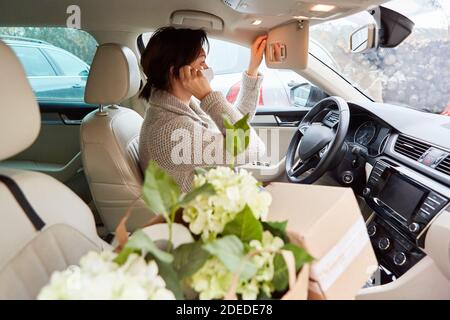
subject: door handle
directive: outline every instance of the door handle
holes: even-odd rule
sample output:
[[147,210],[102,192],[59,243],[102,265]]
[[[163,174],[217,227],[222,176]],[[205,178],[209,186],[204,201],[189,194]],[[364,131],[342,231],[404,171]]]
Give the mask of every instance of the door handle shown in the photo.
[[277,122],[279,126],[296,127],[300,124],[300,120],[290,121],[284,121],[279,118],[279,116],[275,116]]
[[81,125],[82,121],[81,119],[70,119],[64,114],[60,114],[62,120],[64,124],[69,125]]

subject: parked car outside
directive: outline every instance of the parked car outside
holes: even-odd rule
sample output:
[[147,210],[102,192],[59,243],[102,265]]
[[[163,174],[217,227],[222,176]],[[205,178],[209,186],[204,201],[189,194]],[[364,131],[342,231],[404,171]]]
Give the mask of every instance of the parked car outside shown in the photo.
[[85,62],[71,53],[41,40],[11,36],[0,35],[0,39],[12,48],[23,65],[25,72],[38,101],[43,101],[48,102],[65,100],[63,101],[83,102],[86,83],[89,72],[90,66]]

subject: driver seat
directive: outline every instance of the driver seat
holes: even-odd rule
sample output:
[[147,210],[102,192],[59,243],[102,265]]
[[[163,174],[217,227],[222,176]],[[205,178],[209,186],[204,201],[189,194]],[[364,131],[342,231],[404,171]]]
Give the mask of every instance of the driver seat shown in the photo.
[[[55,270],[64,270],[70,265],[78,264],[80,258],[90,251],[100,251],[110,246],[98,237],[93,215],[87,205],[67,187],[48,175],[30,171],[0,168],[0,232],[2,240],[0,244],[0,299],[35,299],[41,288],[49,282],[50,276]],[[0,124],[0,161],[10,158],[29,147],[38,136],[41,122],[39,108],[22,66],[14,53],[7,45],[0,41]]]
[[127,230],[132,231],[145,225],[152,216],[141,197],[141,193],[143,182],[143,174],[140,167],[138,150],[139,142],[139,136],[143,119],[138,113],[131,109],[119,106],[121,102],[137,94],[140,84],[140,72],[136,56],[129,48],[117,44],[110,43],[99,46],[95,55],[87,82],[85,95],[85,99],[87,103],[100,105],[100,110],[91,112],[83,119],[81,127],[81,146],[83,166],[96,208],[108,232],[112,234],[129,208],[133,207],[132,213],[127,222]]

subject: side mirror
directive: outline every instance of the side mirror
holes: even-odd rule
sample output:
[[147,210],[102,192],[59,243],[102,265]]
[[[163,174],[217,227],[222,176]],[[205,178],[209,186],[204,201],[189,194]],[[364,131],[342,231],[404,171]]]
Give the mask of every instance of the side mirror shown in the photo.
[[303,107],[310,108],[316,104],[316,103],[325,98],[329,96],[319,88],[308,83],[302,83],[291,87],[290,92],[291,103],[292,103],[297,107]]
[[84,70],[80,72],[79,75],[81,77],[88,77],[89,73],[89,72],[88,70]]
[[369,24],[358,29],[350,35],[350,49],[352,53],[361,53],[366,52],[372,49],[377,47],[377,29],[375,24]]

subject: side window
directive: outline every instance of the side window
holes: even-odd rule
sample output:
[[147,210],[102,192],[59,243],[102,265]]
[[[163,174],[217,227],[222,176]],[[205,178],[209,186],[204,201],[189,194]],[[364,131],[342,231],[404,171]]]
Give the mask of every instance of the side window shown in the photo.
[[42,103],[49,102],[59,102],[63,105],[67,102],[84,103],[84,94],[90,67],[98,44],[93,37],[85,31],[66,28],[44,27],[0,27],[0,39],[13,48],[23,65],[32,88],[38,101]]
[[55,76],[56,74],[53,68],[47,59],[38,48],[33,47],[19,46],[13,46],[12,48],[21,62],[25,70],[26,75],[30,77],[34,77]]
[[[211,84],[213,89],[222,92],[230,103],[235,103],[241,87],[241,78],[242,74],[247,68],[250,56],[250,49],[230,42],[209,38],[210,50],[206,61],[209,66],[212,67],[216,75]],[[300,85],[309,82],[295,72],[290,70],[281,70],[267,68],[264,60],[260,67],[260,71],[264,76],[257,108],[274,107],[286,107],[299,106],[298,101],[296,102],[294,89]]]
[[76,57],[64,52],[57,50],[49,49],[45,50],[50,57],[55,63],[58,67],[62,74],[66,76],[86,76],[89,71],[88,65]]

